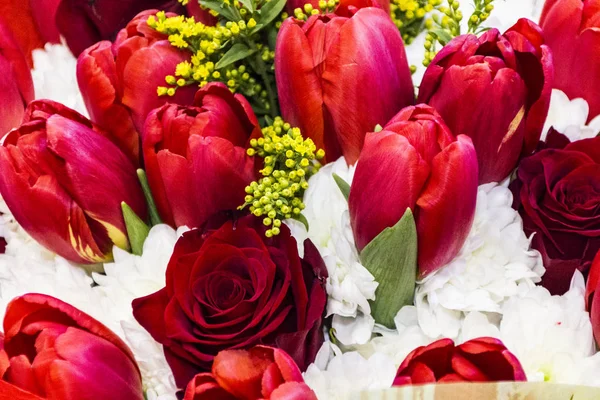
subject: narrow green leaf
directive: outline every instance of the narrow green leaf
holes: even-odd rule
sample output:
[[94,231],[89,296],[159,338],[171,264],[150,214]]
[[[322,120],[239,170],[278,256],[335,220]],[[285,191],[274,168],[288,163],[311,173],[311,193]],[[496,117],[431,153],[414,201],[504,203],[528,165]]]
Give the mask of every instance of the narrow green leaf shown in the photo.
[[333,178],[343,195],[346,200],[347,201],[348,201],[350,192],[350,185],[345,181],[338,175],[334,173],[333,174]]
[[216,69],[220,69],[228,66],[235,62],[243,59],[255,53],[258,49],[251,49],[244,44],[240,43],[236,43],[225,53],[215,66]]
[[304,215],[303,214],[299,214],[295,216],[292,218],[302,223],[305,227],[308,232],[309,228],[309,224],[308,221]]
[[222,6],[222,2],[218,0],[201,0],[200,3],[201,5],[214,11],[225,18],[230,21],[237,21],[237,19],[233,12]]
[[371,302],[372,312],[375,321],[390,328],[394,328],[394,317],[403,306],[413,304],[417,272],[417,236],[415,220],[409,207],[400,221],[390,228],[385,229],[362,250],[360,257],[363,264],[374,276],[379,285],[376,291],[376,300]]
[[145,172],[143,169],[139,169],[136,171],[139,180],[141,184],[146,201],[150,218],[151,226],[163,223],[160,217],[148,183],[147,177]]
[[450,33],[443,29],[439,28],[434,28],[429,31],[434,34],[438,37],[439,41],[442,45],[446,45],[448,42],[452,40],[452,37]]
[[239,0],[246,9],[252,13],[253,11],[254,13],[253,1],[251,0]]
[[133,254],[142,256],[143,244],[149,233],[150,229],[124,201],[121,205],[128,236],[132,251]]
[[256,21],[265,26],[271,22],[281,13],[285,6],[287,0],[271,0],[261,7],[260,12],[260,21]]
[[383,129],[383,127],[379,124],[377,124],[374,129],[374,132],[381,132]]

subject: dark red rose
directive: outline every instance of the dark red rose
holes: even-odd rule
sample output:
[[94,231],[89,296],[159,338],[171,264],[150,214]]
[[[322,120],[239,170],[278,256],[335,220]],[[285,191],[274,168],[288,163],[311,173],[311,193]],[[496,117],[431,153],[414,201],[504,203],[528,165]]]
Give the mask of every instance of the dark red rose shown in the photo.
[[523,219],[524,230],[527,235],[534,234],[532,244],[542,255],[546,271],[541,284],[553,294],[563,294],[568,290],[575,268],[586,274],[593,258],[600,248],[600,138],[580,140],[572,143],[564,136],[554,131],[550,131],[543,149],[521,161],[516,180],[510,185],[514,195],[514,208],[518,210]]
[[322,319],[327,297],[324,285],[327,274],[324,262],[310,240],[304,243],[304,259],[299,258],[296,241],[282,224],[280,235],[267,239],[262,221],[252,216],[247,216],[236,221],[228,221],[219,228],[211,231],[192,230],[186,233],[178,240],[167,269],[165,288],[151,295],[133,301],[134,316],[164,348],[166,358],[174,374],[177,385],[182,389],[198,373],[210,371],[215,356],[222,350],[248,348],[258,344],[273,346],[286,351],[303,371],[313,361],[323,341]]
[[451,339],[441,339],[427,346],[422,346],[414,350],[408,355],[399,368],[393,385],[398,386],[414,384],[423,384],[441,382],[477,382],[500,381],[526,381],[526,375],[520,363],[514,355],[508,351],[500,340],[489,337],[482,337],[465,342],[457,347]]

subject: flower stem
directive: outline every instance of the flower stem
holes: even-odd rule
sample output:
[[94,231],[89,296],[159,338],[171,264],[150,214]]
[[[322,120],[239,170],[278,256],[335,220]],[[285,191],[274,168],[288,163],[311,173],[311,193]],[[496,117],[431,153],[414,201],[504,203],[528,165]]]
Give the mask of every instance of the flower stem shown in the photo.
[[279,109],[277,100],[275,94],[272,80],[267,71],[267,67],[261,56],[260,52],[256,44],[252,39],[248,39],[248,44],[253,48],[257,49],[255,59],[255,63],[257,68],[256,72],[260,75],[264,83],[267,94],[270,107],[269,113],[271,117],[275,117],[279,115]]

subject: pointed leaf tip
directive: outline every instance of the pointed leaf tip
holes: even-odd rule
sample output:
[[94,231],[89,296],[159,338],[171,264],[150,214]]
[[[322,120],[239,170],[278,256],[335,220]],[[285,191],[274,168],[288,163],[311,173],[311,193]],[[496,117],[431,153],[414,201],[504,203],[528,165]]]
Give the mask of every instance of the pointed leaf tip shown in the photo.
[[347,182],[343,180],[340,176],[334,173],[333,172],[332,176],[343,195],[346,200],[347,201],[348,201],[351,187],[350,186]]
[[148,236],[150,229],[124,201],[121,205],[123,215],[129,240],[133,254],[138,255],[142,255],[144,241]]

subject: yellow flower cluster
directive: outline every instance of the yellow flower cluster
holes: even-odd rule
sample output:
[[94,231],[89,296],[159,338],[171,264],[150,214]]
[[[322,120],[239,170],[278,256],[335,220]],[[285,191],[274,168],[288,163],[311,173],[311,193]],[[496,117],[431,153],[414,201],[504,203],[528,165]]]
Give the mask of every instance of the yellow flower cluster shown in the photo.
[[470,17],[468,23],[470,32],[475,32],[482,23],[488,19],[490,14],[494,8],[493,4],[493,0],[477,0],[475,3],[475,9],[473,13]]
[[406,44],[410,44],[423,29],[431,27],[431,23],[424,20],[426,15],[441,5],[442,0],[391,0],[390,5],[390,10],[392,19],[402,34],[403,39]]
[[294,16],[296,19],[306,21],[311,15],[325,14],[333,12],[339,4],[339,0],[319,0],[319,8],[314,8],[311,3],[304,4],[303,8],[296,8],[294,11]]
[[247,154],[251,156],[258,156],[264,158],[264,167],[260,172],[263,177],[259,181],[255,181],[245,188],[246,193],[245,202],[239,209],[249,206],[249,211],[257,217],[263,217],[263,225],[270,227],[265,233],[268,238],[279,234],[282,220],[290,218],[300,218],[301,213],[305,206],[302,200],[305,191],[308,187],[308,180],[320,167],[318,160],[323,158],[325,154],[323,150],[317,150],[313,141],[302,137],[300,130],[283,121],[280,117],[276,117],[272,125],[262,129],[263,137],[258,139],[252,139]]

